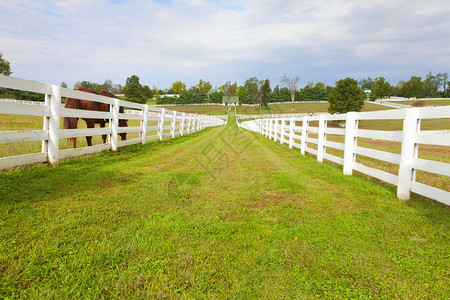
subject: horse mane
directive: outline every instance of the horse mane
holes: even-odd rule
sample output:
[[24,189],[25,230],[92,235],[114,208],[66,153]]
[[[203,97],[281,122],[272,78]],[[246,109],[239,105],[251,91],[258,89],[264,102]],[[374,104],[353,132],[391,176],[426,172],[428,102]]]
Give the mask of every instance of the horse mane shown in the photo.
[[113,98],[118,98],[115,95],[108,91],[104,89],[103,89],[97,94]]
[[[102,95],[108,97],[114,98],[118,98],[115,95],[108,91],[103,89],[104,90],[102,90],[97,94]],[[124,109],[121,105],[119,108],[119,112],[122,113],[124,113]]]

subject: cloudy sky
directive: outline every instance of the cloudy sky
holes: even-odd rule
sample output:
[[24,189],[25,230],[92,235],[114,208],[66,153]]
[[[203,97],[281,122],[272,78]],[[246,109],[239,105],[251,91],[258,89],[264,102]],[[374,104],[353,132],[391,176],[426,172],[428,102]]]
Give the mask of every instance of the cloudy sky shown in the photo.
[[11,64],[13,76],[53,84],[67,83],[71,88],[75,82],[84,80],[98,82],[110,79],[115,83],[124,84],[127,77],[138,74],[142,84],[164,88],[170,87],[172,82],[180,80],[190,86],[202,79],[217,87],[229,80],[242,84],[246,79],[255,76],[261,79],[269,78],[273,86],[280,83],[281,75],[286,74],[290,77],[300,76],[300,88],[308,83],[321,81],[333,86],[337,80],[348,77],[357,78],[384,76],[392,85],[416,75],[424,77],[428,73],[450,72],[450,1],[444,0],[209,0],[0,0],[0,51]]

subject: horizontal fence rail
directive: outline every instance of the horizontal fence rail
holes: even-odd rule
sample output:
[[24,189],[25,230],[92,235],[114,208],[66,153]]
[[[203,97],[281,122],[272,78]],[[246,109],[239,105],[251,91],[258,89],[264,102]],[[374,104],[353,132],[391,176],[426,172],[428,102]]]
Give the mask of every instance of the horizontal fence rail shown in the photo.
[[[238,125],[245,129],[256,132],[281,143],[288,144],[290,148],[299,148],[302,155],[307,152],[316,156],[319,162],[323,162],[324,159],[343,166],[343,173],[350,176],[354,170],[397,186],[397,197],[404,200],[410,199],[410,191],[450,206],[450,192],[447,191],[449,187],[450,163],[417,157],[420,145],[441,147],[436,151],[443,153],[447,161],[450,155],[450,135],[449,130],[421,130],[421,121],[431,119],[448,121],[450,117],[450,106],[437,107],[411,108],[385,111],[363,112],[353,112],[338,115],[322,114],[314,116],[309,116],[285,118],[267,118],[242,122]],[[401,131],[390,131],[363,129],[358,128],[359,122],[368,120],[376,121],[385,120],[400,120],[403,124]],[[382,141],[399,145],[401,146],[400,154],[359,146],[358,139],[369,139],[375,143]],[[441,189],[416,181],[416,171],[421,171],[444,177],[445,190]],[[356,160],[357,155],[398,166],[398,172],[388,172]],[[341,151],[344,155],[335,155],[326,150],[330,149]],[[333,122],[340,125],[335,127],[327,126],[327,122]],[[341,142],[328,138],[331,136],[341,138]]]
[[[54,165],[61,159],[85,155],[107,150],[116,151],[118,147],[134,144],[143,144],[151,140],[161,140],[192,133],[210,127],[224,125],[225,121],[212,116],[183,113],[147,105],[130,102],[103,96],[17,78],[0,75],[0,88],[12,89],[43,94],[45,101],[42,105],[35,105],[27,102],[13,101],[0,101],[0,118],[4,115],[39,116],[43,118],[42,130],[22,130],[0,131],[0,144],[37,141],[42,142],[41,152],[21,155],[9,156],[0,158],[0,170],[7,169],[30,164],[47,162]],[[61,129],[61,121],[63,117],[104,119],[108,120],[109,126],[104,128]],[[60,149],[60,139],[93,136],[106,134],[109,140],[104,144],[72,149]],[[67,97],[105,103],[110,105],[110,112],[73,109],[65,108],[61,104],[62,97]],[[119,141],[117,136],[122,133],[135,133],[140,137]],[[119,119],[133,120],[139,126],[119,127]],[[126,108],[124,113],[119,113],[119,107]],[[149,135],[152,131],[155,135]]]

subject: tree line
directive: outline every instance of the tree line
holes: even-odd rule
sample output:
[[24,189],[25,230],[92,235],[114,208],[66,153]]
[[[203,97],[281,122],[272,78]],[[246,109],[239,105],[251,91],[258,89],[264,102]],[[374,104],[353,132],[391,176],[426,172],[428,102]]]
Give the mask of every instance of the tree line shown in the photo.
[[[125,85],[115,84],[107,78],[103,83],[96,83],[88,81],[77,81],[73,88],[84,87],[98,91],[105,89],[115,94],[124,94],[125,100],[140,103],[146,103],[151,99],[156,99],[157,104],[221,103],[223,96],[238,96],[240,104],[257,104],[260,108],[272,102],[309,101],[329,101],[333,91],[337,87],[338,81],[335,87],[328,86],[321,82],[309,82],[302,88],[298,88],[299,77],[290,78],[283,74],[279,83],[272,90],[270,79],[261,80],[256,77],[248,78],[241,87],[235,82],[228,81],[222,86],[213,88],[210,82],[200,79],[199,83],[189,88],[181,81],[175,81],[169,89],[161,90],[154,86],[151,88],[147,85],[141,85],[139,76],[133,75],[126,79]],[[439,73],[435,75],[430,71],[423,80],[421,76],[411,76],[408,81],[401,81],[392,86],[384,77],[378,77],[374,79],[370,77],[357,81],[358,94],[363,91],[363,97],[370,100],[381,99],[394,96],[407,98],[450,97],[450,85],[448,73]],[[1,89],[0,96],[4,97],[27,100],[43,101],[42,95],[26,92]],[[8,76],[12,73],[10,64],[0,52],[0,74]],[[62,82],[60,86],[67,87],[66,83]]]

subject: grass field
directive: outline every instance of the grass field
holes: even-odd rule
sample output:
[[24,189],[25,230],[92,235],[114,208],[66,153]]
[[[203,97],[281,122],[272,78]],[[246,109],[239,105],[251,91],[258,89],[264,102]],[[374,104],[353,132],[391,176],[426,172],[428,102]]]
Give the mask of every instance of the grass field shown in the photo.
[[173,110],[181,112],[190,113],[194,113],[212,115],[226,115],[227,113],[227,107],[226,107],[222,105],[195,105],[190,106],[170,106],[164,107],[170,110]]
[[0,173],[0,298],[65,299],[133,298],[229,299],[304,299],[357,298],[448,299],[450,295],[449,233],[450,217],[448,208],[418,196],[404,202],[397,200],[393,187],[373,183],[357,176],[343,176],[341,170],[331,165],[317,163],[313,157],[299,155],[298,151],[237,127],[231,121],[229,126],[214,128],[182,138],[122,148],[116,153],[107,152],[62,162],[56,169],[41,165]]

